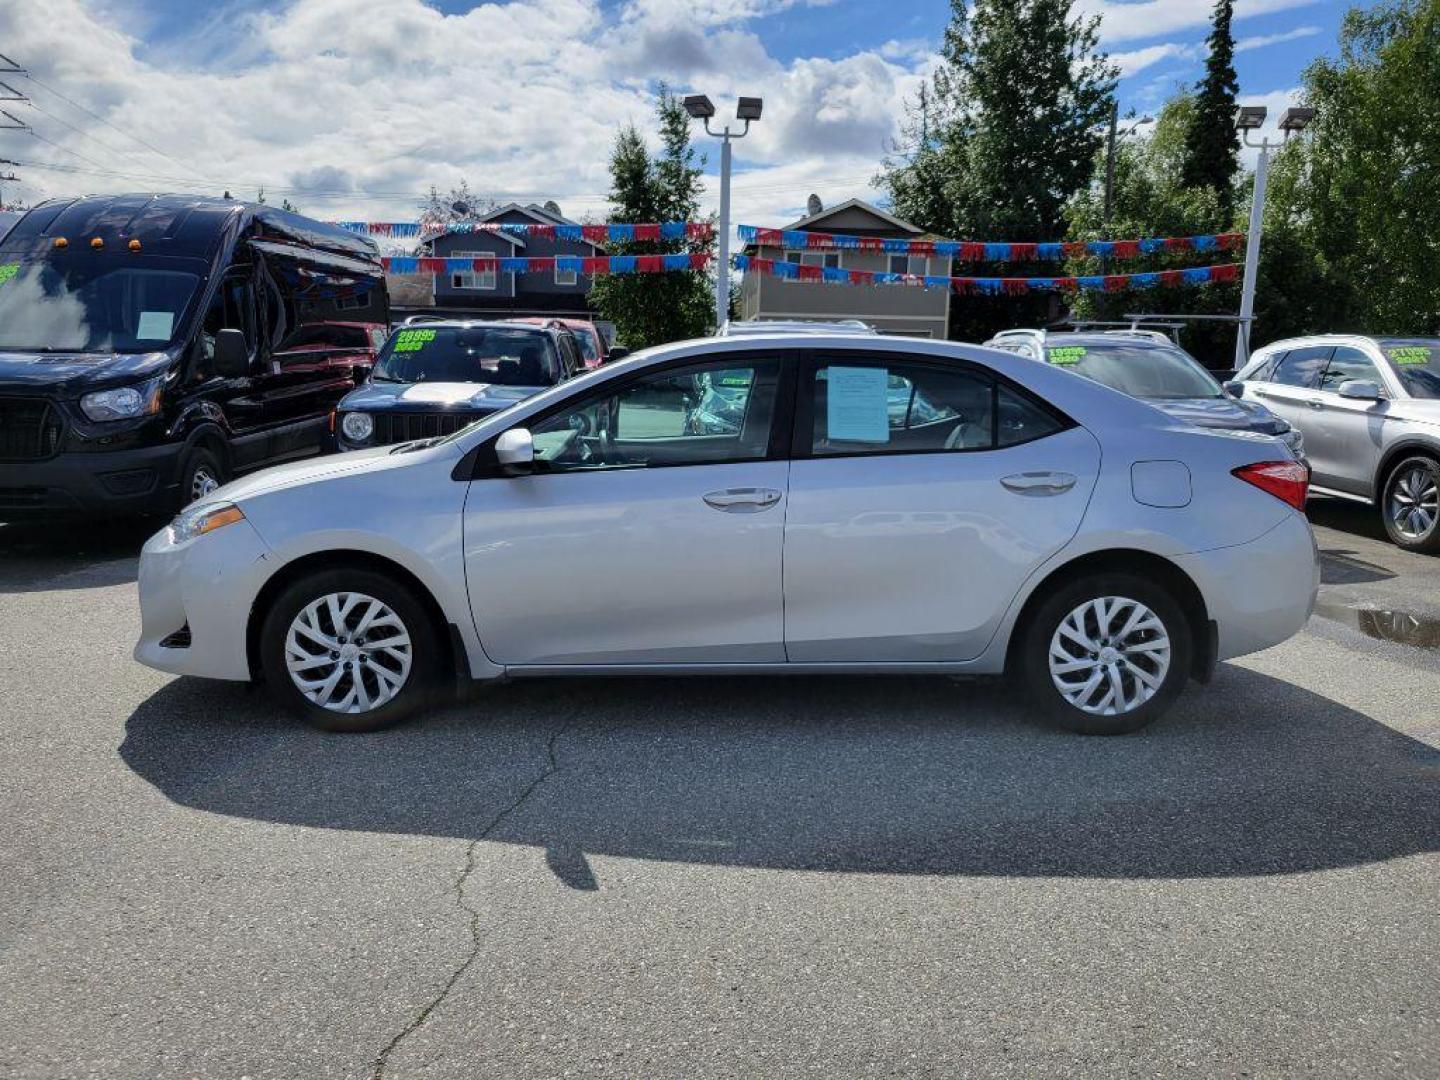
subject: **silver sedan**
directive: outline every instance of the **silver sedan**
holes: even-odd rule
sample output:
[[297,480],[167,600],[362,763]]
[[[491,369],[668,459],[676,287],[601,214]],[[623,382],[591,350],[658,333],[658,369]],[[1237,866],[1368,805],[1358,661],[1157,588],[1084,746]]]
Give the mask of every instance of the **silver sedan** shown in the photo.
[[[1303,514],[1307,471],[1276,437],[1185,427],[1149,405],[1072,374],[983,347],[862,335],[790,333],[696,340],[650,350],[562,384],[449,436],[272,469],[220,488],[147,542],[141,563],[139,661],[176,674],[263,682],[304,717],[328,730],[375,730],[417,708],[454,673],[477,680],[566,674],[1013,673],[1038,708],[1075,732],[1131,732],[1158,717],[1192,677],[1204,682],[1218,661],[1268,647],[1294,634],[1308,618],[1318,582],[1316,550]],[[715,387],[724,388],[726,424],[696,422]]]

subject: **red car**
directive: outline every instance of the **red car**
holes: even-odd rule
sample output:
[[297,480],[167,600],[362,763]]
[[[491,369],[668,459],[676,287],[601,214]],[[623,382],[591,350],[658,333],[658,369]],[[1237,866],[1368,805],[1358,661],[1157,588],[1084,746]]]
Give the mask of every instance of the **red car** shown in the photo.
[[609,359],[603,338],[596,326],[587,320],[560,318],[525,317],[509,319],[504,321],[544,326],[553,323],[560,323],[573,334],[580,348],[584,366],[586,370],[594,369]]

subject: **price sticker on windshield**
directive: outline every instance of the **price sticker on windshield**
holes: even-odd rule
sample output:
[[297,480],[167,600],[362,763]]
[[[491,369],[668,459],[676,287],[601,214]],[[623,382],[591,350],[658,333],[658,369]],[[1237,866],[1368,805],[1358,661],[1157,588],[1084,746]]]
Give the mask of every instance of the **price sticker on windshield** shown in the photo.
[[10,263],[8,264],[0,264],[0,285],[5,284],[17,275],[20,268],[20,263]]
[[433,329],[427,330],[400,330],[396,336],[393,352],[399,353],[419,351],[429,342],[435,339],[436,333]]
[[1423,346],[1407,346],[1387,349],[1386,352],[1391,361],[1398,366],[1424,366],[1428,364],[1431,358],[1431,349]]
[[1077,364],[1083,359],[1087,351],[1085,347],[1078,346],[1052,347],[1048,352],[1049,362],[1052,364],[1066,366]]

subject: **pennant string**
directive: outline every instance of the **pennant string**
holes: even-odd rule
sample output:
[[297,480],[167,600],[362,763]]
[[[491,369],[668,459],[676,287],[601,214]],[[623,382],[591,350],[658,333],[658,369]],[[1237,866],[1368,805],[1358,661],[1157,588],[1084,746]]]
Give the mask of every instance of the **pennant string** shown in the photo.
[[912,240],[765,228],[742,224],[736,227],[741,243],[797,250],[807,249],[876,251],[888,254],[946,257],[962,261],[1019,262],[1058,260],[1065,258],[1100,257],[1127,259],[1164,252],[1233,250],[1243,245],[1246,235],[1242,232],[1180,237],[1162,237],[1126,240],[1068,241],[1046,243],[958,241],[922,239]]

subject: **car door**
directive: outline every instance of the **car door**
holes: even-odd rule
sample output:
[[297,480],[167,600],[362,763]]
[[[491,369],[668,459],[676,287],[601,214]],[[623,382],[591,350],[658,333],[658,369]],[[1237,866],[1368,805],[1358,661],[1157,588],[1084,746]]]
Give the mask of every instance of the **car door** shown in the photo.
[[1307,454],[1316,484],[1357,495],[1368,496],[1381,455],[1382,427],[1389,404],[1388,400],[1349,399],[1339,396],[1339,388],[1345,381],[1362,380],[1373,382],[1385,394],[1386,382],[1373,358],[1360,348],[1346,344],[1335,347],[1320,380],[1315,399],[1318,403],[1306,434]]
[[[1094,437],[1045,404],[981,366],[901,354],[860,355],[816,350],[801,363],[784,550],[785,642],[789,662],[957,662],[980,655],[1030,571],[1074,537],[1099,473],[1100,450]],[[908,387],[908,403],[896,412],[895,383]]]
[[1253,387],[1253,394],[1273,412],[1293,425],[1305,435],[1308,455],[1308,445],[1311,431],[1315,429],[1318,396],[1317,391],[1319,380],[1332,352],[1331,345],[1307,346],[1292,349],[1282,357],[1267,380],[1249,384]]
[[[507,665],[669,665],[691,663],[783,663],[781,572],[793,365],[774,352],[693,358],[615,381],[552,408],[529,422],[537,458],[533,474],[472,480],[464,512],[464,547],[469,595],[482,645],[492,660]],[[712,418],[700,408],[708,385],[726,385],[731,410]]]

